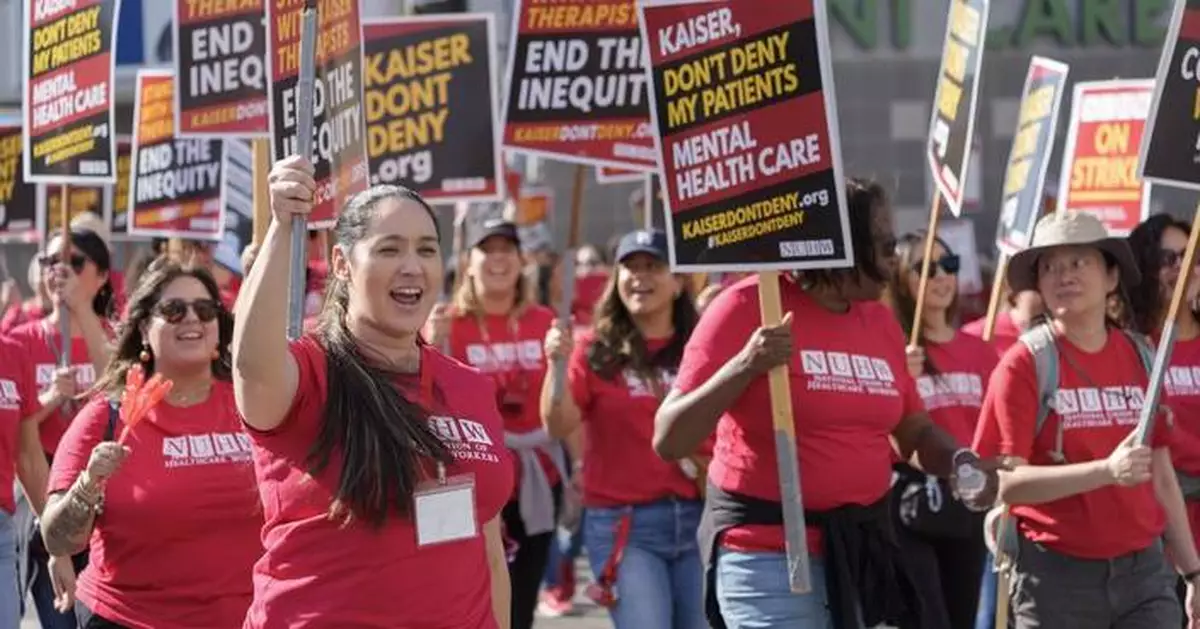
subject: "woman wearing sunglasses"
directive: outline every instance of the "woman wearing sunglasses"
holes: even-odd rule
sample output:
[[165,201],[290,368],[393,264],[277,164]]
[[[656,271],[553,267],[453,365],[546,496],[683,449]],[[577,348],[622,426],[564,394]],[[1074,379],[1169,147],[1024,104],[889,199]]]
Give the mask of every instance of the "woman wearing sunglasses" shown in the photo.
[[[115,346],[114,357],[96,388],[97,395],[80,411],[62,439],[50,473],[48,502],[41,524],[46,547],[56,557],[90,548],[91,558],[75,585],[67,581],[54,584],[62,599],[75,595],[75,611],[80,628],[164,627],[227,629],[240,628],[251,600],[253,563],[263,551],[259,536],[263,522],[255,481],[250,441],[238,416],[230,376],[231,314],[222,307],[216,282],[207,271],[160,260],[141,278]],[[120,418],[120,400],[130,369],[137,365],[146,375],[159,374],[174,384],[168,393],[138,424],[127,426]]]
[[[109,319],[113,313],[115,295],[109,280],[110,260],[108,247],[96,233],[84,230],[71,230],[68,256],[63,256],[63,241],[60,235],[52,238],[38,261],[43,285],[51,298],[52,310],[47,317],[18,327],[9,334],[27,356],[26,390],[21,392],[25,420],[38,425],[43,449],[49,460],[79,407],[77,396],[93,385],[96,375],[104,370],[109,361]],[[53,629],[72,629],[75,625],[73,617],[54,610],[54,595],[47,567],[49,557],[32,517],[20,532],[20,556],[25,560],[22,571],[43,626]],[[65,316],[70,324],[70,338],[62,339],[60,321]],[[75,556],[76,569],[86,564],[87,552]],[[65,352],[69,352],[69,366],[60,367]]]
[[[953,327],[957,311],[959,258],[940,237],[934,242],[921,321],[914,321],[926,233],[920,232],[900,237],[897,247],[898,262],[887,293],[894,312],[905,331],[921,325],[921,347],[910,350],[909,372],[916,380],[917,390],[932,420],[961,444],[971,444],[982,403],[984,388],[997,361],[994,352],[979,339],[959,332]],[[983,514],[969,510],[952,492],[947,482],[928,475],[904,461],[893,466],[898,479],[892,490],[898,511],[897,532],[906,567],[922,577],[914,581],[916,601],[920,608],[921,623],[903,629],[954,629],[970,627],[975,617],[986,550],[982,534]]]
[[266,521],[263,531],[265,552],[254,568],[254,600],[246,618],[245,629],[443,628],[508,629],[510,617],[508,575],[499,515],[513,488],[512,462],[503,442],[503,428],[491,380],[423,343],[420,333],[443,287],[444,265],[434,210],[417,194],[405,188],[378,185],[352,197],[340,211],[335,227],[328,294],[317,330],[289,344],[286,335],[291,220],[311,213],[316,190],[311,163],[296,156],[277,163],[269,176],[273,221],[239,298],[234,343],[236,397],[252,436]]

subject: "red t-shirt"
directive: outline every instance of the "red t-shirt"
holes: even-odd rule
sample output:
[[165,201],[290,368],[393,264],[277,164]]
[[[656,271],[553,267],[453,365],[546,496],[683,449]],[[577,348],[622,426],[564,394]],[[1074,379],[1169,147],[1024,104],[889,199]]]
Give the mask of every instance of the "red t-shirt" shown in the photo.
[[36,300],[30,300],[21,304],[11,307],[4,313],[3,318],[0,322],[0,334],[8,334],[14,329],[24,324],[41,319],[48,315],[50,311],[42,309]]
[[[995,350],[997,356],[1002,356],[1010,347],[1016,343],[1023,332],[1014,322],[1008,310],[997,313],[991,343]],[[981,339],[983,338],[983,332],[986,322],[986,316],[964,324],[960,329],[961,333]]]
[[[606,507],[643,504],[674,496],[690,500],[700,499],[697,487],[677,463],[664,461],[653,450],[654,416],[659,405],[654,385],[630,369],[604,380],[588,366],[587,353],[595,337],[589,332],[577,341],[568,365],[568,376],[571,393],[582,414],[584,434],[583,505],[589,507]],[[675,375],[673,371],[661,370],[659,377],[661,392],[669,389]],[[668,340],[647,342],[649,352],[656,352],[666,345]]]
[[[260,539],[263,517],[257,494],[250,439],[242,427],[230,382],[216,382],[207,401],[185,409],[160,403],[131,431],[126,442],[132,453],[106,484],[104,513],[97,517],[90,543],[90,563],[78,579],[77,594],[95,613],[122,625],[138,629],[155,629],[166,626],[201,629],[232,629],[241,626],[252,597],[251,567],[263,551]],[[50,493],[66,491],[86,466],[92,451],[107,433],[110,412],[107,399],[101,395],[86,404],[64,436],[54,460],[47,489]],[[113,433],[119,436],[124,426],[119,421]]]
[[[833,313],[820,306],[789,279],[781,278],[782,307],[793,312],[792,330],[797,351],[788,367],[804,504],[807,510],[827,510],[850,504],[870,505],[885,497],[890,487],[894,451],[889,437],[902,418],[921,411],[922,405],[906,366],[905,343],[900,327],[887,307],[877,302],[855,302],[846,314]],[[722,489],[777,502],[780,498],[768,378],[758,377],[720,418],[709,479]],[[684,393],[697,389],[737,354],[760,324],[758,276],[751,276],[722,291],[708,308],[688,342],[674,387]],[[784,548],[782,526],[747,526],[728,530],[722,544],[735,549],[778,551]],[[819,534],[809,529],[810,551],[820,553]]]
[[576,278],[574,298],[572,305],[572,312],[574,319],[574,325],[578,327],[587,327],[591,325],[595,307],[602,296],[609,279],[609,273],[599,272]]
[[[490,377],[494,384],[506,432],[521,434],[542,429],[539,406],[542,387],[547,368],[543,350],[544,340],[555,319],[554,312],[545,306],[528,306],[516,321],[507,316],[485,315],[481,321],[473,316],[455,316],[450,320],[449,351],[450,356],[475,368]],[[539,451],[539,459],[552,486],[559,481],[559,474],[551,459]],[[519,460],[514,456],[514,466],[519,466]]]
[[[431,423],[456,460],[446,471],[449,477],[471,473],[475,482],[476,515],[481,532],[475,539],[419,548],[412,520],[393,516],[379,530],[364,522],[344,523],[327,515],[342,468],[341,454],[335,452],[328,467],[314,478],[308,472],[307,458],[322,426],[327,387],[326,351],[308,335],[290,346],[300,377],[296,399],[283,424],[269,432],[252,432],[261,496],[267,516],[263,534],[266,552],[254,567],[255,597],[245,624],[248,629],[433,627],[496,628],[491,601],[490,570],[482,526],[497,516],[510,495],[513,479],[490,380],[426,347],[422,353],[421,367],[435,392]],[[401,383],[417,390],[412,377]]]
[[6,339],[0,338],[0,508],[10,514],[15,512],[15,502],[13,485],[20,446],[20,423],[24,417],[22,399],[22,395],[30,389],[25,383],[30,373],[21,347]]
[[[1059,384],[1055,402],[1058,412],[1051,412],[1040,434],[1035,434],[1038,404],[1036,367],[1031,352],[1022,344],[1014,345],[1001,360],[990,381],[981,417],[981,424],[994,424],[998,443],[979,445],[979,450],[1022,458],[1033,465],[1054,465],[1049,455],[1054,450],[1058,426],[1063,422],[1063,453],[1070,464],[1105,459],[1113,450],[1136,427],[1148,379],[1136,350],[1122,334],[1112,331],[1103,350],[1087,354],[1063,338],[1059,338]],[[1068,555],[1088,559],[1107,559],[1147,548],[1165,529],[1165,515],[1155,496],[1152,482],[1133,487],[1109,486],[1049,503],[1011,507],[1019,522],[1019,529],[1027,538]],[[1153,447],[1169,446],[1169,430],[1154,430]]]
[[[23,349],[29,374],[25,380],[26,390],[21,392],[23,415],[27,417],[40,410],[38,395],[50,387],[57,367],[57,356],[63,345],[57,325],[50,325],[46,318],[21,325],[10,333],[10,338]],[[80,406],[79,401],[62,405],[40,424],[39,432],[44,450],[50,455],[54,452]],[[90,388],[98,377],[89,358],[86,342],[81,336],[71,339],[71,363],[76,369],[76,382],[78,391],[84,391]]]
[[925,349],[929,360],[937,371],[936,375],[925,374],[917,378],[916,383],[918,392],[933,421],[949,433],[959,444],[966,446],[972,442],[983,398],[984,386],[997,362],[992,349],[978,338],[957,332],[949,342],[944,343],[926,342]]

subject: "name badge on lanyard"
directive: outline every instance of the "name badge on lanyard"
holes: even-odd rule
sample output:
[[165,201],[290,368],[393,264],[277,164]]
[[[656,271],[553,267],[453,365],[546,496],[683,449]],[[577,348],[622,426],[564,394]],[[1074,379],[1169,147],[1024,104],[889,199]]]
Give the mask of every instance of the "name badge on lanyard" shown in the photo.
[[[447,476],[445,464],[436,462],[437,478],[419,483],[414,493],[414,518],[418,547],[423,547],[472,539],[480,535],[476,516],[475,481],[472,473]],[[433,398],[432,374],[427,361],[422,359],[421,370],[421,394],[427,408],[432,408]]]

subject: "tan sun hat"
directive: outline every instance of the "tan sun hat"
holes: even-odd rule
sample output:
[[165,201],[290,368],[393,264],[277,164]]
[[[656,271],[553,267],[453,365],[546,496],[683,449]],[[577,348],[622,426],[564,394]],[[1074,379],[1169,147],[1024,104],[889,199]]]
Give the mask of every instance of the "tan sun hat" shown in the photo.
[[1140,283],[1141,275],[1126,239],[1110,237],[1102,222],[1091,213],[1073,211],[1049,214],[1038,220],[1030,247],[1013,256],[1009,262],[1006,276],[1011,290],[1015,293],[1026,290],[1037,290],[1037,263],[1042,254],[1052,248],[1066,246],[1085,246],[1094,247],[1114,259],[1119,269],[1121,284],[1127,289]]

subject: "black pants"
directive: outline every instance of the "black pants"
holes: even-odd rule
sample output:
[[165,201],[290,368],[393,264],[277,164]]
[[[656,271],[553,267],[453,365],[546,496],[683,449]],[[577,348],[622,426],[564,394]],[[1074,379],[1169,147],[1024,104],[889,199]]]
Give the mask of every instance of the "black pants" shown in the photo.
[[921,621],[919,626],[903,627],[902,629],[968,629],[974,626],[977,611],[982,572],[986,558],[986,549],[982,537],[982,522],[979,527],[980,537],[968,539],[926,537],[913,532],[900,523],[896,523],[897,535],[904,563],[914,578],[916,601]]
[[[554,531],[531,536],[526,535],[517,499],[506,504],[502,512],[502,518],[507,536],[518,545],[517,552],[508,566],[511,589],[511,629],[532,629],[541,584],[544,576],[552,542],[555,535]],[[558,485],[553,488],[556,516],[561,504],[562,487]]]
[[75,615],[79,629],[127,629],[126,627],[95,614],[81,602],[77,600],[75,606]]

